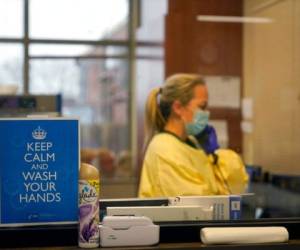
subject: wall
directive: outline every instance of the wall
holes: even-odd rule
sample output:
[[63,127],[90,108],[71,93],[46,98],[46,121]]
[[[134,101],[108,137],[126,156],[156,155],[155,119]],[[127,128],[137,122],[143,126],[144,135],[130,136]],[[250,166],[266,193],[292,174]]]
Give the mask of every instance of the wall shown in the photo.
[[[242,25],[238,23],[230,23],[200,22],[196,20],[197,15],[215,15],[242,16],[242,0],[170,0],[168,8],[168,14],[166,18],[165,60],[165,76],[180,72],[191,73],[198,73],[202,75],[233,76],[242,77]],[[240,128],[240,123],[241,117],[239,108],[230,108],[218,107],[211,109],[211,118],[224,120],[228,121],[229,147],[240,153],[242,150],[242,136]]]
[[261,165],[264,169],[274,173],[295,174],[299,174],[300,150],[300,56],[300,2],[297,0],[268,0],[260,1],[246,0],[244,3],[244,12],[246,16],[253,16],[270,18],[272,22],[268,24],[245,24],[244,29],[244,58],[244,81],[243,96],[253,98],[253,118],[248,120],[253,124],[253,133],[244,134],[244,158],[250,163]]

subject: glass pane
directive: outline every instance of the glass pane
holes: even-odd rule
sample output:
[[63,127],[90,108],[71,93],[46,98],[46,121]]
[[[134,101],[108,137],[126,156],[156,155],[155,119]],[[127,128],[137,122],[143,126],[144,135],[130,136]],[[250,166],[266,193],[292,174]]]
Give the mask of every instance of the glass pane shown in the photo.
[[0,56],[1,54],[0,61],[0,94],[10,94],[21,93],[23,90],[23,46],[18,44],[0,44]]
[[81,145],[82,161],[89,162],[99,166],[103,178],[128,178],[132,177],[134,172],[131,166],[131,156],[129,148],[130,129],[130,123],[128,107],[129,103],[128,96],[128,67],[127,60],[93,60],[89,59],[71,60],[45,60],[35,59],[30,62],[31,73],[30,82],[30,94],[54,94],[61,93],[63,98],[63,115],[68,116],[79,116],[81,125]]
[[104,46],[82,45],[50,45],[32,44],[34,45],[30,45],[30,56],[126,56],[127,54],[127,49],[126,47],[118,46]]
[[127,29],[128,23],[127,19],[128,13],[128,4],[127,0],[111,0],[107,1],[97,0],[91,0],[87,1],[83,0],[30,0],[30,37],[33,38],[69,39],[93,40],[108,39],[127,39]]
[[23,36],[23,30],[22,26],[23,20],[23,1],[21,0],[1,0],[0,3],[0,37],[11,38],[19,38]]

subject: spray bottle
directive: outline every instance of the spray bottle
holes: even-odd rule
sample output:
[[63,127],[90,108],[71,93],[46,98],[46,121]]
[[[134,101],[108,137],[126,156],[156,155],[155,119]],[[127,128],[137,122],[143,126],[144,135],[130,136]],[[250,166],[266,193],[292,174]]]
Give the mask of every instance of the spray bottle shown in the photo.
[[81,163],[79,177],[79,234],[78,243],[79,247],[86,248],[94,248],[98,247],[100,242],[99,231],[99,193],[100,179],[99,172],[97,168],[89,164]]

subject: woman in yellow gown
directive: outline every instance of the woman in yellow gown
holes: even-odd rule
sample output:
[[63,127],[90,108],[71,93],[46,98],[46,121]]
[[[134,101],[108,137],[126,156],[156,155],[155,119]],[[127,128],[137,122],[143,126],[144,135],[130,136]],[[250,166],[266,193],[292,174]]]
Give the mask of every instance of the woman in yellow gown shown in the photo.
[[212,154],[207,154],[199,144],[195,138],[195,136],[203,131],[208,124],[209,114],[207,110],[208,96],[207,88],[204,81],[200,76],[191,74],[177,74],[167,79],[164,85],[160,88],[153,89],[149,94],[146,105],[145,122],[147,143],[147,147],[143,165],[139,189],[139,197],[163,197],[185,195],[204,195],[235,194],[244,192],[247,186],[248,178],[245,168],[240,158],[234,151],[219,149]]

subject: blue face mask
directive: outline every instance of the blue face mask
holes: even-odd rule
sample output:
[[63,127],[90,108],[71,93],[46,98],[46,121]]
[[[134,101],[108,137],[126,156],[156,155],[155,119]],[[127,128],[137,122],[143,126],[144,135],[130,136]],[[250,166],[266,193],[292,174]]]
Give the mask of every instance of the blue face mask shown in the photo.
[[199,109],[194,112],[193,121],[185,125],[186,133],[189,135],[196,135],[200,133],[204,130],[208,123],[209,119],[209,111],[204,111]]

